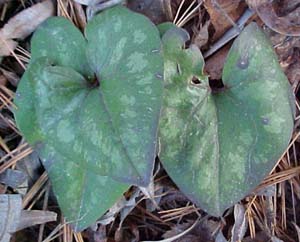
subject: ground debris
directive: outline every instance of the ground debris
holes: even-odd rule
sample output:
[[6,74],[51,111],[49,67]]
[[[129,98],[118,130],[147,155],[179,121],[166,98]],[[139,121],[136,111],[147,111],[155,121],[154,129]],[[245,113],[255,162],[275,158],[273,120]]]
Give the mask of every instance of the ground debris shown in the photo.
[[[144,196],[138,188],[128,190],[120,203],[110,209],[108,213],[100,219],[98,224],[81,233],[74,233],[63,221],[46,224],[45,231],[40,232],[40,226],[35,226],[22,230],[15,241],[26,241],[34,242],[38,241],[39,233],[48,237],[43,241],[94,242],[108,242],[157,241],[174,237],[193,226],[198,218],[206,215],[205,211],[195,207],[173,183],[161,167],[152,187],[149,192],[152,196]],[[241,242],[251,242],[280,241],[293,242],[299,240],[300,189],[299,168],[299,141],[300,108],[297,100],[297,112],[293,138],[289,147],[270,174],[255,193],[251,193],[241,203],[245,210],[244,218],[240,212],[239,224],[242,231],[247,222],[248,228]],[[10,193],[21,193],[15,189],[19,180],[13,180],[16,184],[6,185],[0,184],[0,193],[5,193],[7,201],[14,209],[10,211],[8,220],[3,218],[7,215],[7,204],[0,202],[0,223],[1,235],[5,234],[7,241],[12,233],[22,227],[32,226],[37,219],[41,222],[54,220],[55,213],[39,210],[46,199],[44,193],[49,184],[40,164],[38,156],[20,143],[21,137],[14,124],[14,120],[10,111],[12,107],[10,102],[5,103],[0,99],[0,134],[1,138],[0,159],[10,154],[0,165],[11,164],[0,177],[10,172],[22,172],[27,175],[28,183],[28,188],[22,202],[22,196]],[[233,27],[233,23],[240,17],[246,7],[245,1],[237,0],[206,0],[204,5],[200,6],[183,25],[191,35],[192,42],[205,50],[223,36],[226,30]],[[29,7],[27,1],[23,7],[20,3],[14,5],[10,3],[10,8],[16,8],[7,14],[8,23],[0,30],[0,42],[6,41],[8,45],[0,44],[0,55],[12,55],[11,51],[19,44],[16,40],[23,39],[22,46],[27,49],[26,56],[29,61],[29,44],[30,38],[26,38],[43,19],[54,14],[53,6],[49,1],[45,1]],[[298,37],[288,36],[286,32],[278,33],[272,24],[263,23],[256,15],[255,19],[264,27],[265,32],[269,35],[278,56],[279,61],[293,87],[295,95],[299,98],[300,66],[300,42]],[[204,242],[216,241],[216,236],[228,242],[239,226],[234,223],[234,209],[230,208],[223,219],[211,218],[198,222],[193,229],[175,241],[184,242]],[[193,7],[198,6],[201,0],[152,1],[144,0],[130,1],[136,9],[140,6],[155,22],[160,22],[162,18],[172,21],[179,5],[184,1],[182,5],[181,14],[193,3]],[[0,70],[0,82],[1,90],[12,103],[15,88],[22,73],[16,61],[14,56],[4,57]],[[71,19],[78,26],[83,30],[86,23],[85,8],[80,3],[69,0],[63,1],[58,0],[57,5],[57,13]],[[230,44],[228,44],[206,60],[206,70],[212,80],[220,80],[223,66]],[[273,2],[273,8],[278,16],[299,23],[299,1],[278,0]],[[60,216],[58,205],[50,189],[48,210],[55,211]],[[161,7],[164,2],[171,3],[171,15]],[[19,227],[18,223],[22,214],[30,221]],[[159,11],[150,13],[151,9],[147,4],[152,3],[160,8]],[[27,208],[37,209],[28,217],[30,211],[23,211],[22,204]],[[37,16],[28,14],[35,7],[39,8]],[[4,7],[9,1],[0,1],[0,8]],[[25,9],[17,15],[12,16],[21,9]],[[220,225],[222,220],[226,225]],[[2,230],[5,226],[6,232]],[[34,17],[34,21],[29,20]]]
[[1,242],[9,242],[11,234],[17,231],[37,224],[41,224],[53,221],[56,221],[56,217],[57,217],[56,213],[47,211],[37,211],[39,210],[32,211],[22,210],[22,200],[20,195],[10,195],[2,194],[0,197],[0,218],[1,216],[0,225],[0,234]]
[[262,0],[247,0],[248,5],[255,10],[264,23],[271,29],[281,34],[289,36],[300,36],[300,16],[299,18],[300,10],[300,5],[298,1],[291,1],[287,0],[279,1],[274,1]]
[[33,6],[22,11],[8,21],[0,31],[0,39],[1,43],[0,52],[0,56],[7,56],[11,54],[18,44],[15,40],[18,39],[23,39],[30,35],[42,22],[54,14],[54,6],[52,0],[46,0],[46,1],[33,5]]

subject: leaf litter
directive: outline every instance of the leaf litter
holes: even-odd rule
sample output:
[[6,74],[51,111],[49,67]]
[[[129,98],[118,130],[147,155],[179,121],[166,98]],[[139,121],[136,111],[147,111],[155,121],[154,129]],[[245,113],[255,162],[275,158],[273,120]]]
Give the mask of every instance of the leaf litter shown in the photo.
[[[260,191],[272,186],[272,189],[248,195],[242,202],[245,209],[245,218],[249,228],[246,232],[245,237],[242,241],[298,241],[299,216],[300,212],[298,204],[300,199],[299,159],[299,122],[295,122],[293,137],[288,148],[270,174],[260,185]],[[198,218],[199,214],[205,214],[199,209],[190,208],[191,203],[176,187],[161,168],[159,174],[155,177],[155,181],[160,183],[158,196],[162,199],[156,199],[160,209],[147,205],[151,200],[147,198],[139,203],[139,209],[134,203],[135,198],[131,204],[133,208],[122,222],[121,242],[132,241],[138,231],[140,240],[162,240],[165,233],[171,230],[178,231],[175,227],[181,228],[184,224],[188,229]],[[10,110],[15,89],[9,80],[2,83],[0,96],[1,118],[0,135],[2,139],[0,161],[1,173],[9,169],[19,169],[18,165],[26,158],[33,161],[30,157],[31,151],[24,143],[20,143],[21,138],[16,129]],[[38,238],[42,226],[35,226],[12,235],[12,240],[20,236],[27,241],[58,241],[59,236],[64,241],[92,241],[96,231],[105,230],[103,241],[113,241],[115,233],[120,226],[120,213],[116,212],[112,218],[110,223],[106,225],[98,225],[79,234],[74,234],[62,220],[45,224],[41,239]],[[295,94],[299,98],[299,62],[298,49],[299,44],[297,38],[280,34],[265,27],[268,33],[279,57],[280,63],[293,87]],[[33,169],[35,175],[23,199],[23,204],[26,210],[30,208],[43,209],[42,203],[47,200],[48,208],[59,213],[56,202],[51,192],[47,198],[47,176],[42,175],[41,168]],[[215,223],[207,233],[211,236],[211,241],[215,240],[219,227],[222,231],[222,235],[227,242],[231,237],[234,224],[234,210],[230,209],[221,224],[213,218],[208,218],[206,223]],[[12,80],[16,84],[20,75],[20,62],[26,67],[26,55],[16,50],[16,54],[2,59],[1,69],[8,70],[15,76]],[[75,14],[74,8],[83,9],[79,3],[76,8],[74,1],[58,1],[58,14],[70,17],[79,28],[83,29],[84,21],[84,15]],[[210,15],[202,4],[184,23],[184,27],[194,36],[193,26],[204,26],[208,20],[212,24]],[[173,17],[175,17],[180,5],[184,1],[177,19],[187,10],[192,2],[196,6],[201,2],[185,1],[177,0],[172,2]],[[216,41],[215,32],[209,26],[207,32],[208,36],[206,44],[202,45],[201,49],[205,51]],[[10,15],[6,19],[12,18],[11,13],[6,11],[3,7],[15,9],[25,7],[18,3],[12,5],[5,2],[0,4],[2,14]],[[15,189],[2,183],[0,190],[2,194],[16,193]],[[17,40],[9,38],[29,51],[28,40]],[[187,235],[196,241],[201,232],[197,231],[195,235],[191,230]],[[264,26],[263,19],[256,15],[252,19]],[[222,6],[230,5],[233,1],[220,1],[216,1]],[[130,200],[134,193],[127,191],[125,200]],[[299,119],[299,105],[297,100],[297,111],[295,119]],[[161,217],[169,213],[167,221]],[[273,211],[274,215],[270,217],[268,211]],[[226,7],[222,13],[228,14]],[[283,16],[288,13],[277,13]],[[282,4],[287,1],[277,1]],[[221,12],[219,7],[215,11]],[[223,27],[215,25],[217,29]],[[193,11],[192,6],[188,12]],[[233,26],[229,25],[229,29]],[[172,234],[176,236],[176,232]]]
[[0,214],[1,218],[0,225],[1,230],[0,231],[0,236],[1,242],[9,242],[11,235],[17,231],[21,230],[25,228],[33,226],[37,224],[41,224],[49,222],[56,221],[57,217],[56,213],[48,211],[28,210],[22,210],[22,199],[20,195],[16,194],[0,194]]
[[52,1],[46,0],[22,11],[18,14],[11,18],[0,30],[0,39],[1,43],[0,52],[0,56],[7,56],[11,54],[19,43],[15,40],[22,40],[29,36],[41,23],[54,14],[54,6]]

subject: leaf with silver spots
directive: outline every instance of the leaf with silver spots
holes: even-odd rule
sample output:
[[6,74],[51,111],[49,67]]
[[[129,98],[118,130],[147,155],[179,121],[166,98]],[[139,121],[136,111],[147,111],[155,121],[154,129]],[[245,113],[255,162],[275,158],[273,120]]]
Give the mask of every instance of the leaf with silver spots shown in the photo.
[[[225,210],[240,200],[256,187],[269,172],[288,145],[293,130],[294,98],[291,88],[286,77],[281,69],[271,45],[264,34],[255,23],[250,23],[233,43],[223,70],[223,80],[224,88],[216,90],[212,89],[201,72],[204,64],[199,50],[187,49],[182,48],[186,39],[180,29],[168,30],[163,37],[165,66],[165,87],[159,134],[160,142],[160,158],[167,172],[182,191],[193,201],[210,214],[216,216],[221,216]],[[200,79],[200,84],[196,85],[192,82],[193,77]],[[172,47],[177,46],[177,50]]]
[[110,208],[131,184],[147,186],[150,181],[155,156],[159,113],[160,113],[162,90],[163,58],[160,50],[161,42],[158,30],[146,17],[132,12],[123,7],[119,6],[107,10],[96,16],[89,22],[85,30],[85,37],[70,21],[60,17],[51,18],[41,25],[33,37],[31,42],[32,54],[31,62],[18,87],[18,94],[15,99],[15,103],[18,108],[14,113],[18,126],[27,140],[38,152],[48,172],[60,206],[66,218],[73,223],[74,229],[78,231],[86,228]]

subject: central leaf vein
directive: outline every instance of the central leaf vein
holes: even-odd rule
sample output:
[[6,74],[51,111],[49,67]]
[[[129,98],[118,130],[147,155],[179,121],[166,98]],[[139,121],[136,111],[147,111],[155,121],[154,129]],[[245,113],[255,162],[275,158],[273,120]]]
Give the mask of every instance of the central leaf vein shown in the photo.
[[108,110],[109,110],[105,101],[104,95],[103,94],[101,90],[100,90],[98,95],[101,103],[102,103],[106,113],[107,113],[108,117],[109,117],[109,121],[111,125],[112,130],[116,137],[118,137],[118,139],[121,145],[122,149],[124,152],[130,165],[133,169],[137,175],[140,180],[142,180],[142,177],[139,172],[135,166],[133,161],[132,161],[130,156],[129,155],[127,148],[124,143],[117,129],[116,129],[112,119],[111,115]]

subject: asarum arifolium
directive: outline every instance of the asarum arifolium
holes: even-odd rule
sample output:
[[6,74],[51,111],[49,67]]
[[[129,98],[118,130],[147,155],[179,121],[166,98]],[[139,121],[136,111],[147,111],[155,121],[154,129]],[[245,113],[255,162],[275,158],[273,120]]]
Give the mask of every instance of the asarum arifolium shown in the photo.
[[[164,70],[164,94],[160,122],[160,152],[159,156],[167,172],[182,191],[194,202],[210,214],[216,216],[221,216],[225,210],[240,200],[255,188],[270,171],[288,145],[293,129],[294,97],[289,82],[279,66],[276,56],[268,39],[255,23],[250,23],[234,42],[228,55],[223,71],[222,79],[224,87],[216,90],[210,87],[208,79],[202,72],[204,63],[203,58],[197,47],[192,45],[189,49],[182,48],[189,37],[183,30],[176,28],[171,28],[162,36],[165,63]],[[199,78],[201,84],[193,84],[193,77]]]
[[149,183],[156,154],[156,145],[158,125],[162,96],[163,61],[160,36],[156,27],[145,17],[118,6],[107,10],[96,16],[88,23],[84,35],[67,19],[59,17],[49,18],[35,33],[31,42],[32,59],[18,87],[15,103],[18,108],[15,112],[16,121],[25,138],[39,154],[50,177],[57,200],[66,218],[73,223],[75,230],[79,231],[91,224],[116,202],[131,184],[145,186]]
[[[31,61],[18,86],[15,102],[17,108],[14,112],[17,124],[25,138],[38,153],[50,177],[54,192],[64,216],[72,223],[74,230],[79,231],[94,223],[100,216],[104,214],[131,185],[147,186],[150,181],[159,138],[159,156],[167,172],[178,186],[188,197],[211,215],[221,216],[223,212],[254,189],[269,171],[287,146],[292,133],[294,98],[289,84],[278,63],[270,43],[255,23],[249,24],[235,41],[228,56],[223,73],[224,88],[216,90],[210,87],[207,76],[203,73],[204,60],[199,49],[192,44],[187,50],[184,46],[189,37],[187,32],[170,24],[160,26],[160,31],[145,17],[120,6],[103,11],[93,18],[87,25],[83,35],[72,23],[62,17],[53,17],[44,22],[33,35],[31,43]],[[193,78],[199,79],[201,83],[195,84]]]

